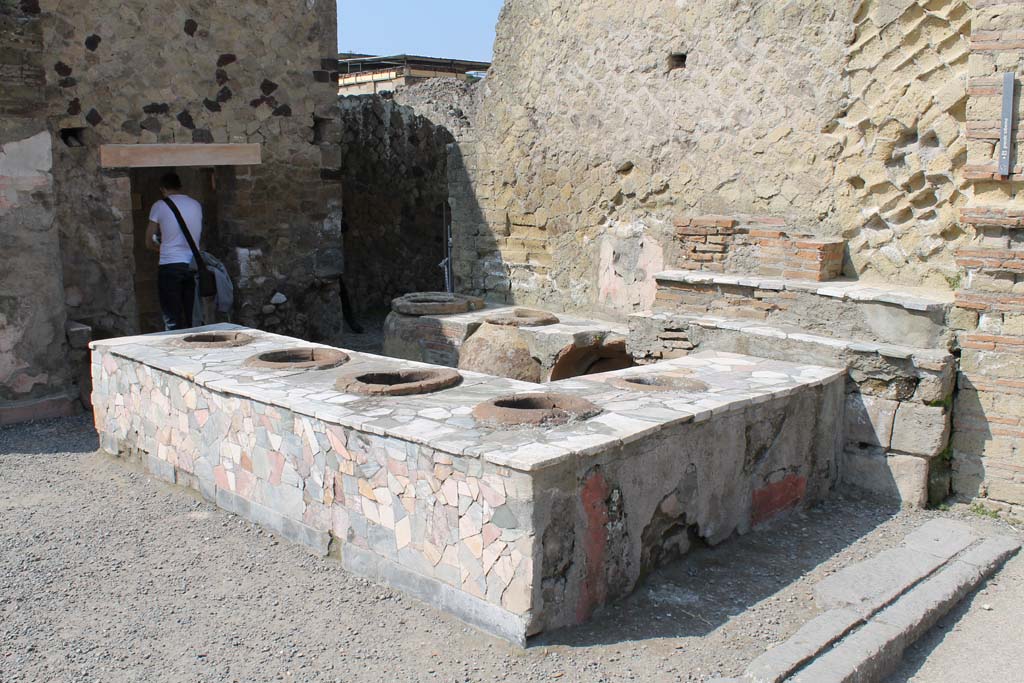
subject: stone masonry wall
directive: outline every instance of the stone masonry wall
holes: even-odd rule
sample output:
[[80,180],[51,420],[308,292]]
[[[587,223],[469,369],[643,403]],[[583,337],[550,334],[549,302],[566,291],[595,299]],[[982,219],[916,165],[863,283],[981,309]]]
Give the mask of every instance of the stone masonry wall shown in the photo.
[[438,266],[446,256],[445,231],[449,216],[447,204],[447,147],[454,139],[445,127],[439,126],[389,98],[377,96],[342,97],[340,123],[343,199],[346,230],[346,283],[354,309],[361,313],[387,310],[392,298],[411,292],[444,290],[444,271]]
[[[13,418],[14,406],[63,394],[66,405],[69,376],[66,366],[65,318],[61,280],[60,247],[55,218],[51,138],[45,124],[45,79],[43,73],[43,34],[38,9],[32,2],[5,2],[0,5],[0,245],[2,252],[0,271],[0,425]],[[38,407],[32,409],[36,415],[42,414]]]
[[845,272],[865,278],[950,288],[957,274],[953,253],[965,238],[955,210],[967,200],[958,170],[965,165],[964,128],[969,10],[956,0],[838,2],[668,3],[650,0],[625,5],[589,0],[510,0],[501,15],[492,71],[482,84],[483,100],[472,141],[463,145],[451,181],[458,245],[458,283],[463,289],[499,300],[619,313],[647,308],[655,293],[650,279],[671,257],[672,219],[680,215],[718,214],[771,220],[788,232],[851,240]]
[[[337,144],[317,133],[335,114],[335,91],[330,83],[315,83],[313,73],[336,49],[336,4],[330,1],[214,3],[175,6],[159,12],[140,0],[112,4],[95,0],[71,3],[43,0],[47,81],[54,87],[49,110],[52,131],[57,215],[63,247],[65,284],[74,316],[110,334],[132,333],[137,325],[133,298],[132,203],[130,183],[126,171],[99,169],[98,152],[100,144],[179,143],[261,143],[263,165],[218,171],[218,241],[227,247],[217,255],[227,263],[238,285],[236,318],[258,326],[270,314],[277,320],[276,328],[311,337],[326,336],[341,327],[337,293],[329,284],[341,270],[339,159]],[[290,298],[291,314],[262,312],[278,290]],[[63,143],[60,131],[74,131],[83,145]]]
[[833,424],[842,417],[842,382],[834,382],[780,399],[758,403],[699,424],[669,426],[654,436],[624,444],[621,448],[567,461],[565,466],[535,474],[535,526],[540,554],[539,581],[543,609],[536,610],[545,630],[585,622],[599,606],[629,594],[642,578],[661,565],[677,559],[699,544],[717,545],[790,510],[801,509],[822,500],[835,485],[838,474],[837,459],[840,447]]
[[915,1],[874,0],[862,3],[854,19],[856,30],[843,67],[848,89],[847,106],[832,126],[845,140],[831,185],[836,195],[836,220],[831,228],[849,240],[851,272],[865,279],[948,289],[956,276],[955,251],[967,238],[958,220],[958,208],[964,205],[971,189],[962,176],[967,162],[966,115],[966,82],[972,14],[970,3],[959,0],[925,0]]
[[472,135],[472,124],[479,111],[481,90],[477,84],[473,84],[454,78],[433,78],[416,84],[397,88],[392,94],[394,101],[400,105],[410,108],[436,126],[446,129],[456,140],[460,141]]

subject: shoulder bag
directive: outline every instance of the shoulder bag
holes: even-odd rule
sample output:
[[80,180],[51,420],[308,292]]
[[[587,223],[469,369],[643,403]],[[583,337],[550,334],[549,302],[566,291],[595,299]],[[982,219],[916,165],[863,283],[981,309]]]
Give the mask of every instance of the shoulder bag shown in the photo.
[[200,296],[206,298],[215,296],[217,292],[216,278],[213,272],[209,270],[197,247],[179,210],[170,198],[162,199],[172,211],[193,254],[198,270]]

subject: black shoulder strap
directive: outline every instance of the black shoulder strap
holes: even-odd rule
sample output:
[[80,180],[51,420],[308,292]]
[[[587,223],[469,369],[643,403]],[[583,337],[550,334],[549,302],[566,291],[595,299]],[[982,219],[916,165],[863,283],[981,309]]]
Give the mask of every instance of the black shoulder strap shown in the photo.
[[166,197],[162,199],[172,211],[187,242],[194,256],[198,269],[203,270],[207,267],[202,257],[178,208],[171,199]]

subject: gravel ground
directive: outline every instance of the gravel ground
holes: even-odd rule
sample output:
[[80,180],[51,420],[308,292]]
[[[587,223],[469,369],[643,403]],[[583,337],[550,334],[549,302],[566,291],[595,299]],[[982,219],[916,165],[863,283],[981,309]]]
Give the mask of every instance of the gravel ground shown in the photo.
[[337,338],[328,340],[328,344],[353,351],[376,354],[382,354],[384,335],[383,330],[387,312],[376,311],[360,316],[358,321],[363,331],[355,334],[346,324],[343,331]]
[[[489,637],[420,602],[346,573],[336,562],[315,557],[245,521],[96,452],[96,438],[87,416],[0,429],[0,681],[147,681],[447,681],[703,681],[718,675],[736,675],[768,646],[786,638],[815,613],[811,589],[824,575],[899,543],[906,533],[939,512],[897,512],[867,500],[840,498],[714,549],[700,549],[649,577],[641,589],[582,627],[547,634],[524,651]],[[1013,621],[1020,612],[1020,571],[1006,571],[963,611],[965,623],[982,611]],[[961,681],[928,669],[929,652],[939,656],[954,620],[923,640],[896,681]],[[986,530],[1008,531],[1007,525],[960,510],[948,512]],[[954,642],[965,662],[982,646],[974,639]],[[997,673],[987,680],[1015,681],[1011,660]]]

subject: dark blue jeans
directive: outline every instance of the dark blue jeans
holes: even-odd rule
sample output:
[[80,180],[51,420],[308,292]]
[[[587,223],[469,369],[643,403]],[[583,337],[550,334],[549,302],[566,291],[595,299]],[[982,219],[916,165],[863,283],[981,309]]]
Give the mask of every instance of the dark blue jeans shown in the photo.
[[158,276],[158,285],[159,301],[167,331],[191,328],[195,293],[195,274],[186,263],[159,265]]

